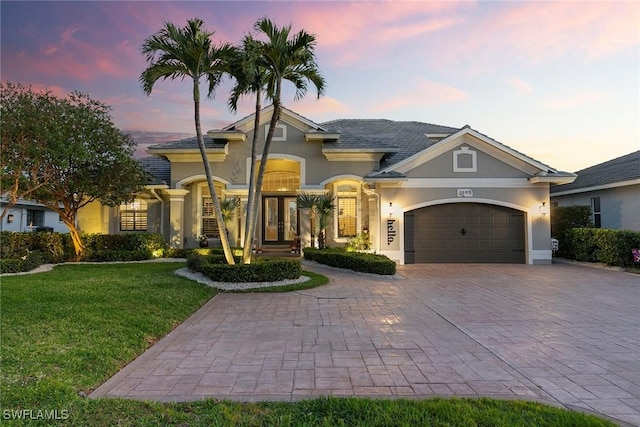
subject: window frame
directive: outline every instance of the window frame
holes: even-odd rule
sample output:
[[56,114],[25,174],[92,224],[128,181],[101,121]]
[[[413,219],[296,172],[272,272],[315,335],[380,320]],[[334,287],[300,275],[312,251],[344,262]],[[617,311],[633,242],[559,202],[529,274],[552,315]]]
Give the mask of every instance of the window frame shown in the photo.
[[591,206],[592,220],[595,228],[602,228],[601,202],[601,198],[598,196],[594,197],[591,197],[590,202]]
[[[361,199],[360,182],[346,180],[334,183],[333,189],[336,199],[336,208],[334,211],[334,230],[333,234],[335,242],[345,242],[359,234],[361,227],[361,222],[360,218],[361,214],[361,205],[362,201]],[[354,228],[354,235],[341,235],[339,226],[341,217],[340,212],[340,199],[355,199],[355,212],[354,217],[355,221]],[[341,187],[351,187],[356,190],[354,195],[346,195],[348,191],[339,191]],[[341,193],[345,194],[341,197]]]
[[[124,232],[148,232],[148,203],[145,199],[137,198],[129,203],[124,203],[119,206],[118,221],[119,231]],[[127,223],[131,222],[131,227],[123,227],[123,216],[128,216],[131,215],[132,219]]]

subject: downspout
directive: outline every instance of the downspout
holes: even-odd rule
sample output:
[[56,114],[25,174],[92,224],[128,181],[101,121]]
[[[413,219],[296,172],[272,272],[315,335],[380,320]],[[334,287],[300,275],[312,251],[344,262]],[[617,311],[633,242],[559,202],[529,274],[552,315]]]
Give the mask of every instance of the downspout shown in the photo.
[[160,227],[161,233],[164,237],[164,233],[165,211],[165,207],[163,199],[157,194],[154,188],[151,188],[150,191],[153,196],[159,201],[160,201],[161,214],[160,215]]

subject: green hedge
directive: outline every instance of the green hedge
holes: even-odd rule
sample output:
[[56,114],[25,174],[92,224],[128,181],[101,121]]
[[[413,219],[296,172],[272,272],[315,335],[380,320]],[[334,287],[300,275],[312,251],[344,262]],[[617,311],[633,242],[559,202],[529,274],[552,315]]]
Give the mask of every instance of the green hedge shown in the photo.
[[232,282],[236,283],[247,282],[268,282],[297,279],[301,276],[302,272],[301,264],[299,259],[276,258],[254,258],[251,264],[243,264],[227,265],[223,255],[217,253],[203,254],[194,251],[187,256],[187,265],[191,270],[200,272],[212,280],[220,282]]
[[576,228],[568,230],[565,235],[566,242],[561,243],[565,249],[564,253],[568,258],[587,262],[601,262],[611,265],[625,267],[633,264],[633,259],[631,251],[632,248],[640,248],[640,232],[625,230],[617,230],[594,228]]
[[[74,260],[75,252],[71,238],[68,233],[43,232],[11,232],[5,231],[0,234],[0,273],[5,273],[31,270],[44,263],[57,263]],[[82,257],[82,261],[126,261],[150,259],[157,257],[164,256],[166,252],[166,243],[161,235],[152,233],[139,233],[135,234],[106,235],[98,234],[86,234],[80,235],[86,247]]]
[[0,259],[0,273],[13,273],[29,271],[34,269],[45,263],[43,253],[39,251],[30,251],[28,254],[16,259]]
[[378,274],[381,275],[394,275],[396,272],[396,263],[383,255],[355,252],[348,252],[341,248],[319,249],[307,247],[303,250],[305,259],[315,261],[319,263],[335,267],[349,269],[354,271]]

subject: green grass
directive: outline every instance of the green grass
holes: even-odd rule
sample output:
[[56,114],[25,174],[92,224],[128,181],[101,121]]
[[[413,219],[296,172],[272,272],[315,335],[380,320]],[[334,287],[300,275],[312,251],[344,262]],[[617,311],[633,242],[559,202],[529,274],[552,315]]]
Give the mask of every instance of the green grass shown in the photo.
[[[165,403],[115,399],[87,399],[79,396],[77,392],[90,392],[186,318],[215,294],[215,290],[174,275],[173,271],[184,264],[145,263],[105,265],[66,265],[56,267],[52,272],[21,276],[3,277],[1,298],[2,318],[0,386],[1,420],[5,425],[52,425],[53,421],[20,421],[7,419],[12,410],[57,410],[64,420],[55,421],[55,425],[103,426],[110,425],[143,426],[169,425],[192,426],[417,426],[613,426],[601,419],[530,402],[454,399],[405,400],[399,399],[322,398],[294,403],[236,403],[211,399],[188,403]],[[327,282],[325,277],[307,272],[316,286]]]

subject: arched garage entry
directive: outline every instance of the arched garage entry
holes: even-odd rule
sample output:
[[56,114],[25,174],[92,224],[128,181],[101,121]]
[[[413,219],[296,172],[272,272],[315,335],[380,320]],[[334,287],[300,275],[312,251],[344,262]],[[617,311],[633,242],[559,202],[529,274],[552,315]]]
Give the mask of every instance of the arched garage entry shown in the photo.
[[449,203],[415,209],[404,213],[405,263],[525,263],[525,223],[524,212],[507,207],[478,203]]

